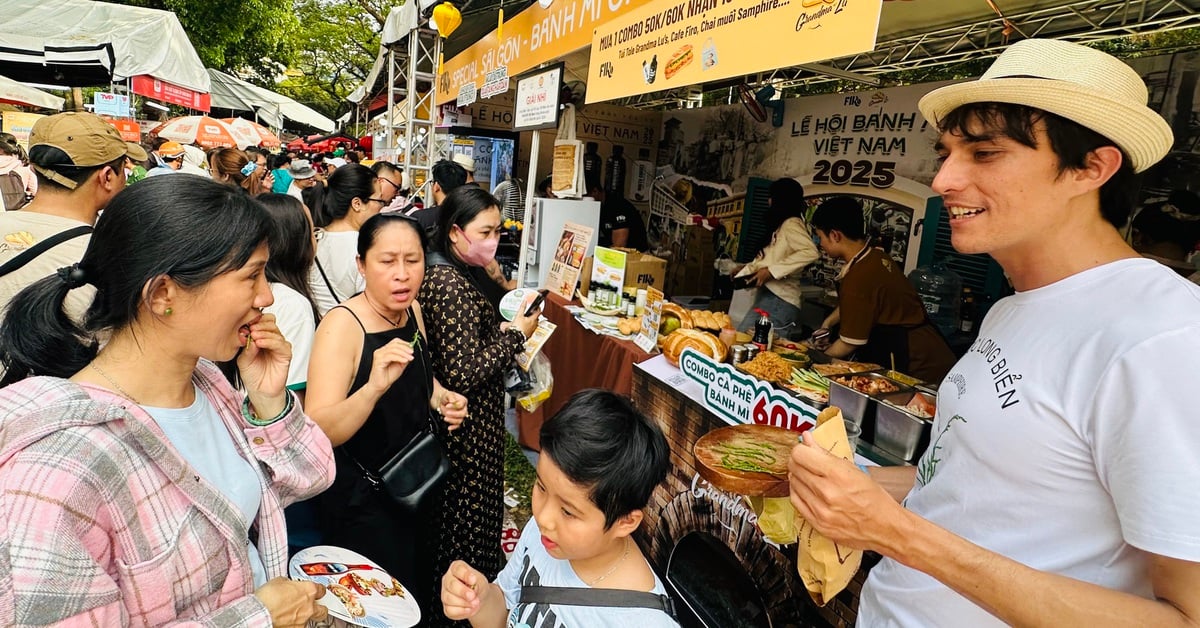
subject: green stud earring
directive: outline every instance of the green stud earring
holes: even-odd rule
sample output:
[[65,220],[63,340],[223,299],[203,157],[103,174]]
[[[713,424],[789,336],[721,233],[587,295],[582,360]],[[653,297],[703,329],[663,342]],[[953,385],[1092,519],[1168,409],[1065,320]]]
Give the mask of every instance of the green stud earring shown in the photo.
[[164,312],[164,315],[169,316],[173,313],[173,309],[171,307],[167,307]]

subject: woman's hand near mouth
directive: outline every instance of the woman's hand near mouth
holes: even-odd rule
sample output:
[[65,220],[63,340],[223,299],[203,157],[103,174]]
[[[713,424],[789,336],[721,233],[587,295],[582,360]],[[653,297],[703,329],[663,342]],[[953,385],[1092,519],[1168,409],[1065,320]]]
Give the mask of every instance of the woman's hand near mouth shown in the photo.
[[286,382],[293,349],[279,330],[273,314],[264,314],[242,328],[249,330],[245,345],[237,359],[237,364],[253,410],[258,417],[265,420],[278,416],[285,409],[287,399]]

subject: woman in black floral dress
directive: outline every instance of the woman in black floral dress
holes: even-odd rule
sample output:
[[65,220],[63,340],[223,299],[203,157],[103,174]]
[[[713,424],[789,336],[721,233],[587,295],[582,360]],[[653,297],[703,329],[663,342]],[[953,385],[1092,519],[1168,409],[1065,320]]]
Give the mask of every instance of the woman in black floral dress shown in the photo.
[[[437,549],[437,582],[453,560],[464,560],[493,579],[505,563],[499,544],[503,514],[504,402],[503,375],[536,327],[539,312],[524,317],[524,304],[513,322],[502,324],[469,267],[484,267],[494,259],[500,235],[501,217],[497,199],[476,186],[462,186],[446,197],[427,261],[428,267],[420,293],[436,378],[448,388],[462,393],[469,401],[470,413],[458,431],[441,433],[453,470],[435,525],[441,531]],[[428,625],[450,625],[440,612],[435,612]]]

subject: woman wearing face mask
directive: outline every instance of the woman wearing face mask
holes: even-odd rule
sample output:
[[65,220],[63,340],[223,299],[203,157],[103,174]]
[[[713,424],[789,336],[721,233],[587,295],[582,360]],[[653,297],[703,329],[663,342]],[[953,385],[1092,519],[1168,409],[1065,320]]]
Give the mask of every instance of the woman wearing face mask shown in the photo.
[[[499,545],[503,514],[504,390],[503,375],[536,327],[539,312],[524,317],[529,298],[511,324],[502,324],[469,268],[485,266],[494,259],[502,224],[498,200],[477,186],[461,186],[445,198],[419,298],[425,317],[436,378],[449,389],[461,392],[468,400],[470,411],[459,429],[444,441],[453,470],[434,526],[441,534],[435,553],[438,561],[436,574],[444,573],[452,560],[463,560],[481,570],[490,580],[503,567],[504,558]],[[428,625],[445,624],[439,608]]]

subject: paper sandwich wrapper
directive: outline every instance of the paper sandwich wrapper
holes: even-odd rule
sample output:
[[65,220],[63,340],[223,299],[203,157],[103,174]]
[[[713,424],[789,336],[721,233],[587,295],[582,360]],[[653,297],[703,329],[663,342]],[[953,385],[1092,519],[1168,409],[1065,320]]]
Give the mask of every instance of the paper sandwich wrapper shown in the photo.
[[[818,532],[803,517],[795,516],[795,524],[799,532],[797,570],[811,597],[818,606],[823,606],[840,592],[846,588],[861,566],[863,551],[840,546]],[[817,416],[817,426],[812,433],[816,443],[836,456],[852,461],[854,454],[849,446],[841,410],[835,407],[828,407]]]

